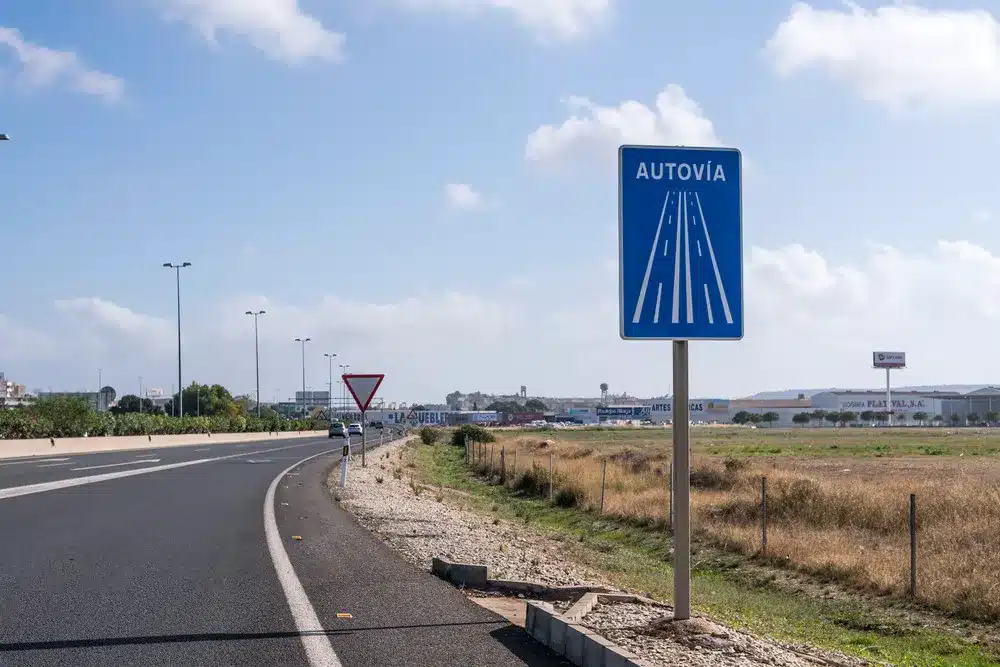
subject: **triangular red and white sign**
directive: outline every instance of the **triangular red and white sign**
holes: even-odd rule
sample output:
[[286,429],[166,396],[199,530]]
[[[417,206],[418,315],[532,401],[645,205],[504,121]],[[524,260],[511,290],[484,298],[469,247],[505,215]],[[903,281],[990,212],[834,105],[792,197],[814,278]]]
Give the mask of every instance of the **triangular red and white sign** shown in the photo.
[[368,408],[377,390],[384,378],[384,374],[343,374],[342,378],[355,401],[361,411],[365,412]]

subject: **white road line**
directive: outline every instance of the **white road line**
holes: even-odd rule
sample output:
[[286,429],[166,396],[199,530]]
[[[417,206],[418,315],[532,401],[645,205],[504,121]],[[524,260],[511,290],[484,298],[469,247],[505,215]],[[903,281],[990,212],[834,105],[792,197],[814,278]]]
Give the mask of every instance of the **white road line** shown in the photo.
[[687,208],[687,193],[684,194],[684,226],[685,248],[686,297],[686,320],[688,324],[693,323],[694,319],[691,274],[690,249],[690,232],[688,223],[689,219]]
[[709,324],[714,324],[713,312],[712,312],[710,299],[709,290],[707,283],[703,285],[705,297],[707,314]]
[[660,307],[662,292],[662,282],[659,282],[658,285],[655,306],[654,314],[653,323],[658,323],[659,319],[659,315]]
[[53,461],[68,461],[68,458],[33,458],[24,460],[5,462],[0,463],[0,466],[8,466],[32,463],[48,462]]
[[[18,487],[0,488],[0,500],[79,486],[105,481],[195,465],[230,459],[247,455],[242,453],[231,455],[173,463],[122,471],[110,472],[33,484]],[[265,450],[256,453],[280,451],[324,443],[325,439]]]
[[285,549],[278,528],[274,509],[276,488],[282,479],[292,470],[303,463],[323,455],[339,451],[332,449],[303,459],[284,470],[275,477],[267,490],[264,505],[264,519],[266,540],[272,561],[300,636],[310,667],[342,667],[310,601],[301,583],[296,574]]
[[198,449],[191,450],[194,452],[198,452],[209,451],[212,449],[210,448],[200,448]]
[[0,466],[8,466],[21,464],[46,462],[61,461],[69,461],[68,456],[63,458],[35,458],[9,462],[4,462],[0,463]]
[[681,201],[685,193],[681,192],[678,195],[678,212],[677,210],[678,223],[676,235],[675,252],[673,293],[672,312],[672,323],[679,323],[679,315],[680,263],[681,217]]
[[696,191],[695,195],[699,213],[703,221],[703,228],[706,240],[707,247],[714,271],[725,317],[728,324],[733,324],[733,320],[726,295],[711,241],[707,224],[700,202],[700,198]]
[[161,461],[161,459],[143,459],[145,460],[140,460],[99,465],[74,468],[70,471],[81,471],[108,468],[147,463],[157,463]]
[[669,198],[671,192],[667,191],[663,206],[651,249],[643,281],[641,287],[633,318],[633,324],[639,323],[653,263],[664,216]]
[[62,466],[71,465],[74,463],[72,462],[65,462],[63,463],[53,463],[41,465],[37,466],[37,467],[41,468],[56,467]]

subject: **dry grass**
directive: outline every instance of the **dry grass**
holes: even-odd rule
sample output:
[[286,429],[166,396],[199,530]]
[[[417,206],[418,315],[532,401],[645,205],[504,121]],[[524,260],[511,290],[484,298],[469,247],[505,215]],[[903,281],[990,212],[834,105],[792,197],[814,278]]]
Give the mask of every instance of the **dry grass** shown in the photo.
[[[1000,620],[1000,460],[985,455],[1000,446],[1000,434],[972,429],[901,429],[893,432],[858,429],[801,429],[793,431],[694,428],[692,487],[693,529],[697,538],[716,546],[797,569],[870,592],[895,596],[906,595],[909,579],[908,505],[910,492],[918,495],[918,600],[935,607],[970,619]],[[621,429],[606,432],[571,430],[533,434],[510,432],[499,435],[489,472],[489,448],[479,471],[500,479],[500,450],[504,451],[507,484],[540,498],[548,495],[550,454],[553,459],[555,503],[591,511],[599,511],[603,464],[607,461],[604,513],[643,525],[664,526],[668,519],[669,429]],[[834,456],[726,456],[727,452],[801,449],[834,452]],[[768,477],[768,546],[766,556],[761,554],[761,476]]]

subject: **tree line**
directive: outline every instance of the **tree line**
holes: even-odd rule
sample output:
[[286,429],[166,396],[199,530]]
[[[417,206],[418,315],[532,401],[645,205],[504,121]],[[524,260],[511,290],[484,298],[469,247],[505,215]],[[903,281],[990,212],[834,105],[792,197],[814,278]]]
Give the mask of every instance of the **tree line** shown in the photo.
[[250,399],[235,399],[227,389],[220,385],[201,385],[194,383],[183,390],[183,416],[175,416],[180,392],[176,393],[164,407],[155,406],[150,399],[127,394],[106,412],[100,412],[85,398],[58,396],[43,398],[24,406],[0,410],[0,439],[87,437],[139,435],[162,435],[202,433],[268,432],[314,430],[326,428],[326,422],[318,419],[285,419],[270,408],[262,408],[260,418],[256,413],[256,404]]
[[[815,423],[821,425],[825,422],[835,425],[845,426],[854,423],[888,423],[889,416],[886,412],[864,411],[858,413],[850,411],[829,411],[817,409],[811,412],[796,413],[792,418],[792,422],[800,426]],[[982,415],[971,413],[965,416],[955,413],[951,414],[947,421],[954,425],[958,425],[964,422],[971,425],[991,425],[1000,422],[1000,412],[992,411]],[[780,421],[780,415],[776,412],[768,412],[761,414],[740,411],[733,416],[732,421],[736,424],[772,424]],[[931,416],[928,412],[918,411],[911,414],[900,413],[892,415],[898,421],[912,421],[920,424],[941,423],[947,420],[941,415]]]

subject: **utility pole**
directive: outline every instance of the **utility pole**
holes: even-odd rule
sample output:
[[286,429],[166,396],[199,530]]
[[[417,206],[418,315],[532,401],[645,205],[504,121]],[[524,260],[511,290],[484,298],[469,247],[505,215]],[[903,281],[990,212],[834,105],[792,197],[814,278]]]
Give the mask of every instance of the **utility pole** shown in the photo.
[[257,311],[246,311],[245,315],[251,315],[254,317],[255,349],[256,380],[257,417],[260,418],[261,414],[260,378],[259,371],[259,350],[258,327],[258,317],[266,313],[265,309]]
[[296,338],[295,341],[301,343],[302,353],[302,385],[303,417],[305,417],[306,413],[307,398],[306,397],[306,385],[305,362],[305,343],[312,339],[308,337],[303,338]]
[[139,413],[142,414],[143,410],[143,401],[142,390],[143,376],[138,376],[139,384]]
[[177,417],[183,417],[183,395],[182,372],[181,334],[180,283],[180,269],[192,266],[190,262],[185,262],[178,264],[168,263],[163,264],[163,268],[172,268],[176,270],[177,329],[177,336],[178,358],[177,364],[178,376],[178,404],[175,408]]

